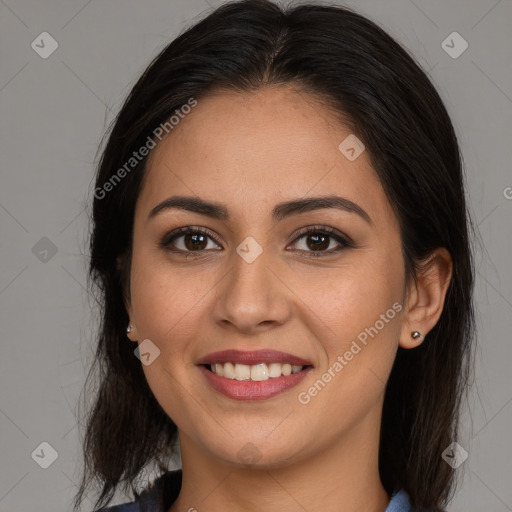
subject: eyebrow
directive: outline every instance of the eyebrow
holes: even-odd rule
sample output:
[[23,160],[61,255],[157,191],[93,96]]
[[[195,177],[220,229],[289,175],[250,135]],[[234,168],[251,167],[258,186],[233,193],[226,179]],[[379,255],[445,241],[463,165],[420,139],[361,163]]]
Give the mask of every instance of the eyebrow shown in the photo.
[[[279,203],[274,208],[272,212],[272,218],[277,222],[293,215],[299,214],[321,209],[337,209],[358,215],[364,220],[371,225],[372,221],[367,212],[357,204],[345,198],[332,195],[331,196],[315,197],[311,197]],[[226,206],[218,202],[208,201],[197,197],[179,196],[173,196],[166,199],[154,207],[150,212],[147,220],[150,220],[162,212],[171,209],[177,209],[189,211],[224,221],[228,221],[230,217]]]

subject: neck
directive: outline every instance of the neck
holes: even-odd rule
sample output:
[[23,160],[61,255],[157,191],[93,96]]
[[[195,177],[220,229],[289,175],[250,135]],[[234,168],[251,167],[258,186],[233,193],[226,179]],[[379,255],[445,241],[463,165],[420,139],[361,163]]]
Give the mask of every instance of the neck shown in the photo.
[[369,418],[360,423],[335,444],[316,451],[311,455],[302,458],[294,457],[294,462],[269,468],[249,468],[227,462],[215,457],[180,431],[180,445],[182,458],[183,480],[179,497],[168,512],[191,512],[198,511],[219,512],[232,509],[242,512],[288,512],[300,510],[330,512],[361,512],[384,512],[389,504],[389,497],[381,483],[378,468],[379,429],[375,428],[374,418]]

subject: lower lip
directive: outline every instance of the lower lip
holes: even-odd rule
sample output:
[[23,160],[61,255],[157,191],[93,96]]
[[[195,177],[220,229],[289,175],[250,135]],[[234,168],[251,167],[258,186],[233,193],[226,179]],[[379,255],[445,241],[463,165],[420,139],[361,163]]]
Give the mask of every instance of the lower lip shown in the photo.
[[294,374],[274,378],[270,378],[264,381],[240,381],[233,379],[221,377],[207,369],[204,365],[200,365],[199,368],[210,384],[215,390],[230,398],[240,400],[260,400],[269,398],[292,388],[302,381],[309,372],[313,369],[311,366]]

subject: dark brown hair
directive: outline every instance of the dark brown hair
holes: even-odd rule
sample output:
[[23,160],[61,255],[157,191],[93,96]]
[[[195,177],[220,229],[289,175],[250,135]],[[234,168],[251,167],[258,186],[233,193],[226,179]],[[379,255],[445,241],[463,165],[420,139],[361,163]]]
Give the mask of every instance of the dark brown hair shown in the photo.
[[323,101],[362,139],[400,224],[405,270],[413,280],[419,265],[435,248],[446,247],[453,258],[453,274],[440,320],[419,347],[413,350],[399,349],[386,389],[382,421],[379,466],[381,480],[388,493],[405,488],[416,510],[438,510],[452,496],[454,472],[440,455],[457,436],[461,402],[471,374],[474,333],[473,292],[473,267],[469,236],[471,224],[466,208],[462,165],[457,139],[443,102],[424,72],[395,40],[367,18],[342,7],[309,5],[282,8],[267,0],[244,0],[224,4],[171,42],[152,62],[130,92],[112,127],[97,170],[93,207],[89,278],[99,295],[101,318],[95,362],[87,379],[88,383],[95,367],[98,371],[98,385],[88,417],[83,445],[84,473],[75,502],[76,510],[92,481],[101,483],[101,493],[95,505],[108,503],[120,484],[134,486],[142,470],[153,464],[162,472],[166,470],[178,429],[154,398],[126,334],[128,319],[122,290],[129,277],[134,209],[141,187],[147,158],[143,158],[113,187],[104,187],[164,121],[193,97],[199,101],[213,90],[253,91],[267,85],[291,84]]

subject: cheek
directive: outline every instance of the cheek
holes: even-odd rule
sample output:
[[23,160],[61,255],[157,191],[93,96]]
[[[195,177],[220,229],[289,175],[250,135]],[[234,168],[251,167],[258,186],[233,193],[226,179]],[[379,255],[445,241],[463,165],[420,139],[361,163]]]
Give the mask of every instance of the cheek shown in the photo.
[[201,308],[202,300],[210,287],[203,279],[195,279],[186,268],[171,267],[164,259],[141,251],[140,254],[134,254],[132,265],[131,290],[133,311],[138,323],[137,327],[141,334],[162,344],[166,350],[174,350],[179,348],[179,342],[183,337],[183,330]]
[[191,432],[195,428],[194,419],[205,413],[199,401],[186,390],[193,389],[193,383],[189,380],[191,364],[190,343],[202,314],[202,299],[209,287],[204,280],[191,278],[190,271],[171,269],[169,265],[142,251],[133,255],[131,284],[132,306],[137,323],[137,330],[140,334],[139,343],[148,338],[158,347],[159,355],[151,364],[142,366],[147,382],[159,404],[179,427]]
[[395,257],[397,251],[368,252],[354,252],[341,267],[325,269],[323,277],[317,269],[309,275],[303,273],[301,280],[295,280],[294,289],[317,319],[318,327],[325,335],[322,344],[331,355],[345,349],[360,333],[364,333],[377,323],[380,338],[388,338],[398,332],[400,318],[397,303],[401,306],[403,295],[404,272],[401,257]]
[[301,294],[312,313],[310,317],[315,325],[314,329],[322,350],[318,379],[310,389],[304,389],[303,402],[309,400],[317,410],[319,419],[329,415],[335,410],[346,419],[331,422],[332,429],[339,428],[338,421],[357,421],[383,393],[396,353],[402,317],[403,268],[401,258],[394,257],[395,251],[367,254],[354,257],[355,262],[335,270],[329,269],[330,279],[303,279]]

